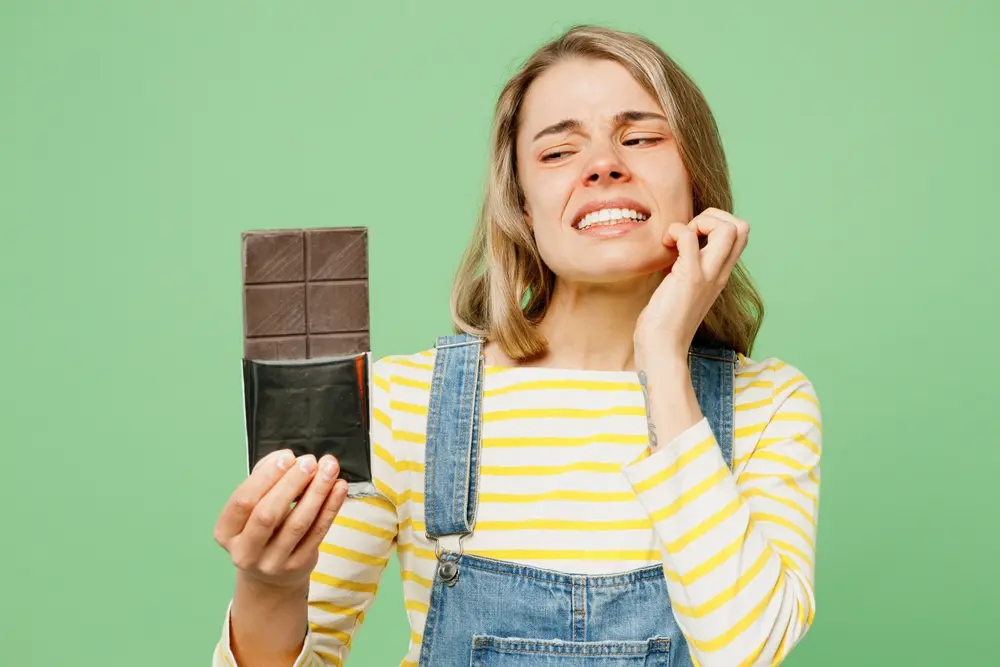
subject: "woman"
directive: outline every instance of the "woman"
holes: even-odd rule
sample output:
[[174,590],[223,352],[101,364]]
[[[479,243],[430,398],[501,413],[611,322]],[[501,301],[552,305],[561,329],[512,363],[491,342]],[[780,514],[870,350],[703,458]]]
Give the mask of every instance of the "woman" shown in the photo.
[[342,665],[394,546],[400,559],[412,640],[400,664],[414,666],[772,665],[782,661],[810,627],[814,616],[813,575],[821,436],[819,407],[812,385],[797,369],[776,359],[748,359],[763,307],[739,261],[749,226],[732,215],[726,163],[711,113],[694,84],[657,47],[638,36],[583,26],[538,50],[503,90],[496,109],[491,176],[482,215],[452,295],[457,334],[440,338],[434,350],[380,359],[375,365],[373,459],[379,498],[346,498],[334,461],[271,456],[240,485],[220,516],[215,536],[238,566],[237,585],[214,665]]

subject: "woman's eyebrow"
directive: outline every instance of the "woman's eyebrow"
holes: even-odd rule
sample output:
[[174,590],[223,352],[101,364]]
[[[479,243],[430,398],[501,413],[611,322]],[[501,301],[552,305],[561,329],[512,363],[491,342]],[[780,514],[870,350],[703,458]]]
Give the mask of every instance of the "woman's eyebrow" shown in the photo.
[[[659,120],[670,123],[668,118],[661,114],[653,112],[630,110],[626,110],[616,114],[613,119],[613,124],[616,128],[631,123],[646,120]],[[575,119],[565,119],[544,128],[535,135],[532,141],[536,141],[547,135],[556,134],[573,131],[577,131],[582,127],[582,123]]]

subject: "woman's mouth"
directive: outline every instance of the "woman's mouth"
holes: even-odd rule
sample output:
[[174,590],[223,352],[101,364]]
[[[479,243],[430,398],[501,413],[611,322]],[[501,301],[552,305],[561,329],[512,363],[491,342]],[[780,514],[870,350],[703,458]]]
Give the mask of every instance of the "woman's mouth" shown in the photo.
[[573,226],[581,231],[597,226],[605,227],[626,224],[643,223],[648,219],[649,215],[632,209],[609,208],[591,212],[586,215]]

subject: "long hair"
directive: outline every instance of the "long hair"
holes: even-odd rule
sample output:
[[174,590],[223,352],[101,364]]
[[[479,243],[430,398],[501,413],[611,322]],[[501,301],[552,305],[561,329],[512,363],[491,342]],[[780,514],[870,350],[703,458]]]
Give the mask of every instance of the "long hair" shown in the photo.
[[[572,27],[561,36],[537,49],[503,88],[497,101],[491,135],[490,168],[479,218],[456,275],[451,296],[451,308],[456,332],[465,332],[494,340],[510,359],[521,361],[545,352],[546,342],[535,326],[544,316],[555,288],[555,275],[543,262],[523,213],[524,198],[516,173],[515,149],[521,105],[531,84],[547,69],[569,57],[611,60],[624,66],[641,86],[658,101],[670,121],[690,180],[695,215],[710,207],[732,212],[733,203],[728,167],[715,119],[701,91],[682,69],[654,43],[639,35],[588,25]],[[697,345],[725,347],[749,356],[763,319],[764,304],[742,262],[736,266],[725,288],[700,326],[694,340]]]

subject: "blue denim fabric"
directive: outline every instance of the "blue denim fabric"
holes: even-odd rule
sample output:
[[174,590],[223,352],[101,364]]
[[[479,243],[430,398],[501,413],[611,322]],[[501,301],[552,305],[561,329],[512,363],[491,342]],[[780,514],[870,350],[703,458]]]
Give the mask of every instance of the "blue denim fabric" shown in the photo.
[[[481,339],[463,334],[438,338],[428,413],[425,462],[425,520],[427,537],[435,541],[437,561],[418,667],[693,667],[686,641],[673,615],[662,565],[609,575],[591,576],[564,573],[464,554],[460,543],[475,530],[484,367]],[[732,351],[692,348],[690,358],[692,382],[701,407],[717,439],[727,464],[732,466],[733,413],[733,381],[736,357]],[[443,548],[440,538],[457,537],[457,549]]]

